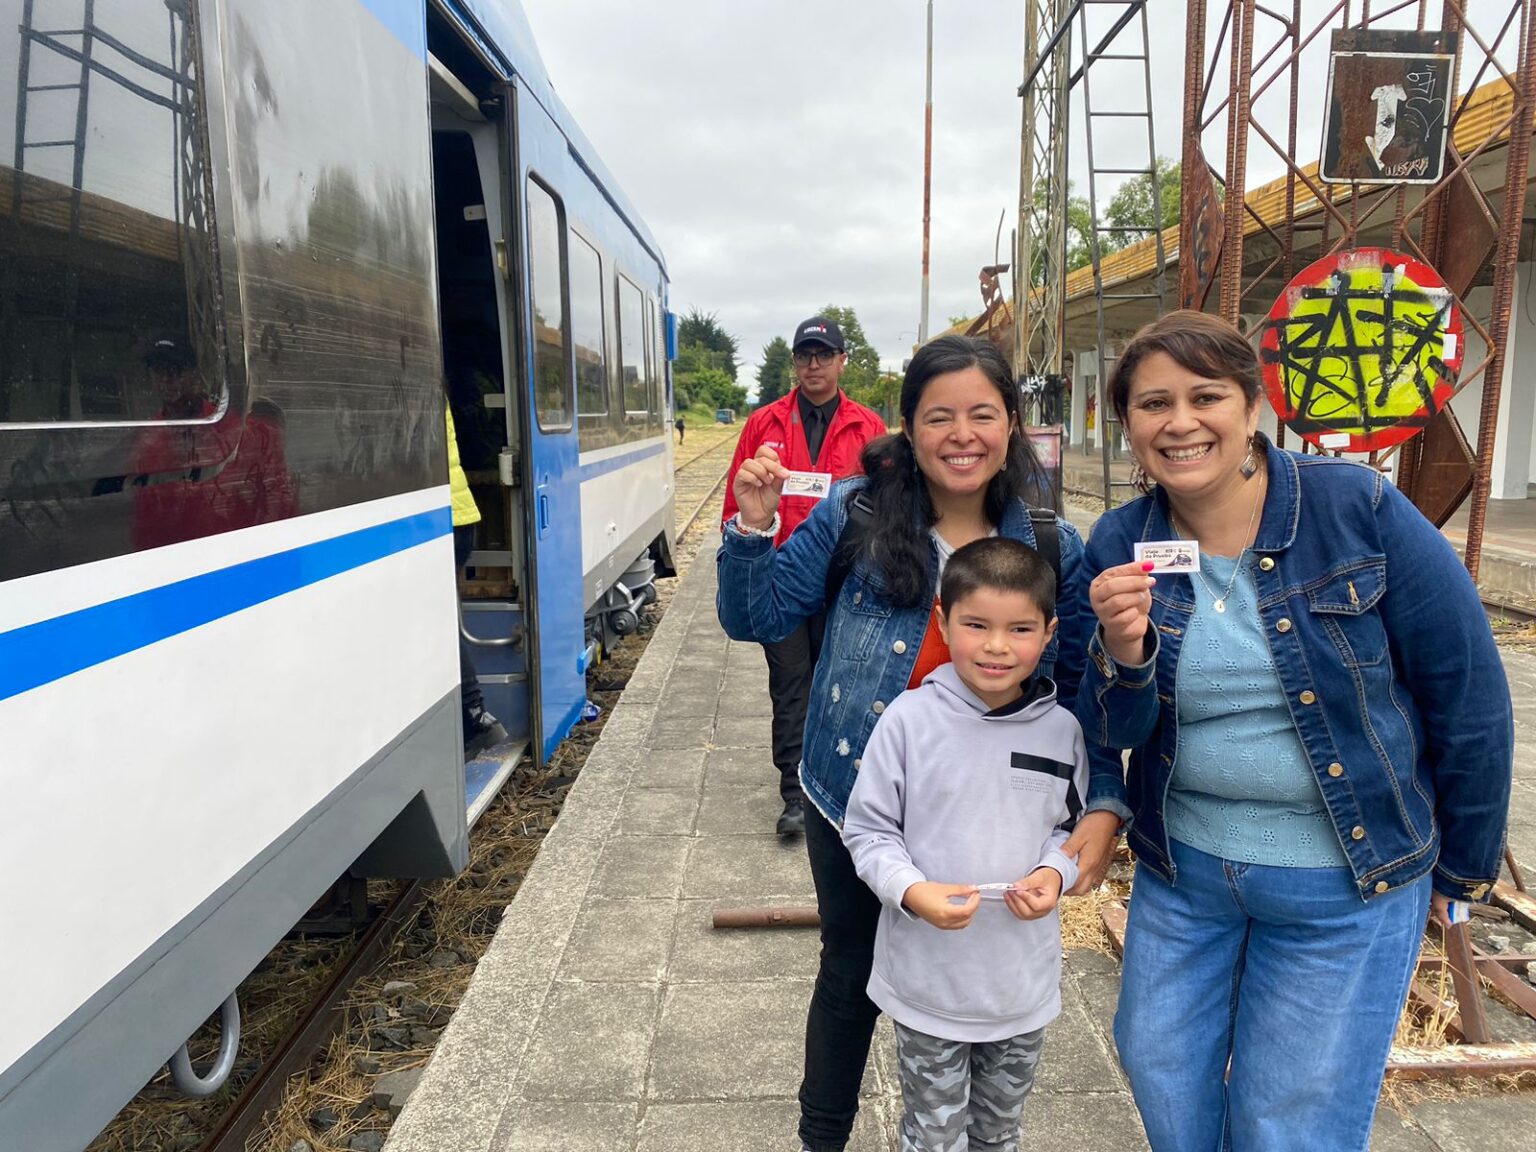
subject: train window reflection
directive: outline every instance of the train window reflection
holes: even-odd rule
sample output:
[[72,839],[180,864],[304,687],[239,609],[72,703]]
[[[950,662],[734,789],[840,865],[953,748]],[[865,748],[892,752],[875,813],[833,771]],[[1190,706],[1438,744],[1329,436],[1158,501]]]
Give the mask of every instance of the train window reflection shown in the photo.
[[0,74],[17,80],[0,86],[0,424],[193,421],[214,419],[224,402],[223,314],[201,37],[197,4],[85,5],[86,16],[60,19],[56,6],[0,0]]
[[643,306],[640,290],[624,276],[617,279],[618,293],[623,404],[626,414],[643,418],[648,410],[648,382],[645,368]]
[[571,424],[570,380],[565,349],[565,263],[562,252],[564,233],[560,209],[554,197],[541,185],[530,178],[528,188],[529,259],[534,332],[534,400],[539,426],[545,430],[569,428]]
[[585,416],[605,414],[609,410],[607,370],[604,346],[604,306],[600,257],[596,250],[583,239],[573,233],[571,251],[572,338],[576,363],[578,412]]

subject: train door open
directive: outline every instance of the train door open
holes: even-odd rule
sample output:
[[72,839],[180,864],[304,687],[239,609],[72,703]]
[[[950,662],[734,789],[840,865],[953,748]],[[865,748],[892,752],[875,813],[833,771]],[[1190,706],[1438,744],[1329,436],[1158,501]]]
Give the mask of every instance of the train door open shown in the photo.
[[528,568],[538,610],[529,635],[539,674],[535,748],[541,764],[577,720],[586,701],[585,668],[588,661],[584,614],[580,485],[571,321],[566,190],[575,188],[582,177],[561,130],[516,79],[503,90],[512,107],[503,121],[506,152],[513,162],[506,169],[510,227],[521,235],[513,281],[522,279],[524,291],[517,319],[521,326],[520,364],[527,418],[524,430]]
[[[486,708],[507,729],[513,744],[466,765],[466,796],[472,822],[495,794],[523,749],[538,744],[536,667],[530,660],[536,590],[528,570],[528,506],[521,478],[527,418],[522,404],[515,321],[521,293],[508,271],[516,241],[506,235],[509,206],[503,203],[506,142],[493,105],[484,105],[468,84],[435,57],[431,59],[435,229],[444,379],[460,460],[481,518],[478,524],[454,532],[467,560],[459,577],[461,646],[474,666]],[[471,75],[467,81],[488,90],[487,78]]]

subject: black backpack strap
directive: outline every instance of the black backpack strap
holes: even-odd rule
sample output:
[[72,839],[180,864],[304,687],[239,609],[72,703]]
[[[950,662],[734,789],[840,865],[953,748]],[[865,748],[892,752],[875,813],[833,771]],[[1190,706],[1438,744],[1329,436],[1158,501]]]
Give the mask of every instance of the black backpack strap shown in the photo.
[[825,608],[829,612],[852,567],[865,531],[874,519],[875,511],[865,492],[861,490],[855,494],[849,503],[846,519],[830,558],[825,581]]
[[1030,507],[1029,514],[1036,540],[1036,549],[1049,565],[1055,577],[1058,594],[1061,588],[1061,552],[1059,530],[1055,512],[1049,509]]

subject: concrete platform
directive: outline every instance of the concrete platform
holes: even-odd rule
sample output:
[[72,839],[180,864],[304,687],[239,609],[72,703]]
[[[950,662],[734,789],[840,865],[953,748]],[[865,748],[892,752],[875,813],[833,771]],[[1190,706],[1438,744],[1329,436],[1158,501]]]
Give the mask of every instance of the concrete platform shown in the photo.
[[[391,1152],[793,1152],[803,1025],[818,953],[814,930],[713,931],[708,919],[718,905],[811,901],[811,882],[801,842],[781,843],[770,831],[779,806],[769,754],[766,667],[758,646],[728,642],[715,620],[712,546],[688,573],[595,748],[386,1147]],[[1063,1015],[1048,1034],[1040,1084],[1025,1113],[1026,1146],[1136,1152],[1147,1147],[1109,1035],[1119,976],[1113,957],[1073,951],[1066,966]],[[1372,1145],[1374,1152],[1450,1152],[1526,1148],[1536,1119],[1536,1095],[1426,1103],[1405,1117],[1383,1110]],[[1536,657],[1514,654],[1508,659],[1521,704],[1515,846],[1525,859],[1536,862]],[[894,1152],[899,1099],[890,1026],[883,1020],[864,1082],[864,1105],[851,1147],[856,1152]]]

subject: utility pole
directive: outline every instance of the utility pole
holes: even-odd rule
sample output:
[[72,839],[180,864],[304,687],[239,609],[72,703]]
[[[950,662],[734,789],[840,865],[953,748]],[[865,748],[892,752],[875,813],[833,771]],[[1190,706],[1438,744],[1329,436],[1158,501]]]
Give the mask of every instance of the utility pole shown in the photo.
[[927,29],[924,169],[921,310],[918,338],[920,344],[926,343],[928,338],[931,181],[932,141],[933,0],[927,0]]

